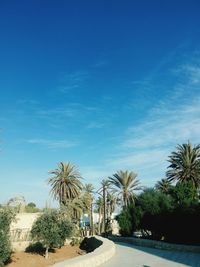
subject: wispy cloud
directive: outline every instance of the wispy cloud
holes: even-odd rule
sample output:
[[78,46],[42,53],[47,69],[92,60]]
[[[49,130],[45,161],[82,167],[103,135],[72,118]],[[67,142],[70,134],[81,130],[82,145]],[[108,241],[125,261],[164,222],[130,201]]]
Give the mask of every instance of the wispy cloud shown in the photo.
[[105,127],[105,123],[94,122],[90,122],[87,126],[88,129],[100,129]]
[[53,118],[60,117],[58,118],[65,117],[73,117],[77,115],[78,109],[71,106],[67,107],[58,107],[51,109],[40,109],[36,110],[36,115],[41,118],[50,118],[55,117]]
[[[169,88],[167,96],[155,103],[149,111],[147,116],[139,123],[134,125],[130,125],[127,130],[122,142],[118,147],[115,152],[106,162],[107,166],[119,169],[121,168],[125,168],[134,170],[140,174],[143,180],[152,185],[157,180],[162,178],[165,174],[166,168],[168,165],[167,160],[170,153],[174,150],[176,145],[184,143],[189,140],[194,144],[199,143],[200,129],[200,64],[190,64],[178,66],[177,72],[171,73],[173,76],[174,82],[171,88]],[[152,89],[152,84],[156,81],[152,80],[149,85]]]
[[22,99],[18,99],[16,102],[17,104],[22,105],[38,105],[39,103],[40,102],[33,99],[29,99],[21,98]]
[[81,167],[82,173],[82,175],[85,180],[87,180],[87,183],[92,183],[96,188],[97,190],[100,186],[100,181],[104,180],[102,179],[107,179],[108,176],[112,175],[112,170],[104,167],[100,168],[97,166],[83,166]]
[[147,121],[137,127],[129,127],[128,132],[129,137],[124,141],[123,146],[127,148],[143,148],[148,147],[148,148],[164,146],[168,145],[169,143],[172,144],[179,142],[187,141],[189,139],[197,142],[199,137],[200,131],[200,97],[190,103],[180,106],[176,107],[172,110],[168,110],[163,108],[158,108],[153,112],[149,118],[149,121]]
[[98,61],[93,65],[93,67],[98,68],[104,67],[108,65],[109,64],[108,60],[102,59]]
[[88,80],[89,76],[89,72],[87,71],[75,71],[77,72],[67,73],[61,74],[59,81],[58,91],[62,93],[67,93],[70,91],[76,90],[84,86],[86,81]]
[[[35,110],[34,115],[36,118],[44,121],[50,126],[54,128],[58,128],[63,127],[67,124],[67,125],[71,124],[73,125],[78,124],[79,126],[82,125],[88,125],[88,121],[90,121],[91,117],[98,116],[100,110],[98,107],[86,105],[79,103],[75,103],[71,102],[66,105],[59,106],[51,108],[40,108],[40,107]],[[89,128],[99,128],[103,125],[92,123],[90,125],[89,123]]]
[[50,149],[55,149],[68,148],[73,147],[79,145],[75,142],[64,140],[54,140],[38,139],[30,139],[26,141],[27,143],[37,145],[44,146]]

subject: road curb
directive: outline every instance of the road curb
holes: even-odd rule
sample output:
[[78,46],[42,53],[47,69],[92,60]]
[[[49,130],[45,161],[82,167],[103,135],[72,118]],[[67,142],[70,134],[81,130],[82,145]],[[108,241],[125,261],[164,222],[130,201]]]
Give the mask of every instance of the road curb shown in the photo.
[[50,266],[48,267],[95,267],[100,265],[104,263],[113,257],[115,253],[115,245],[112,241],[102,237],[96,236],[95,237],[96,239],[102,241],[102,245],[97,248],[92,252],[85,255],[76,257],[71,259],[60,262]]

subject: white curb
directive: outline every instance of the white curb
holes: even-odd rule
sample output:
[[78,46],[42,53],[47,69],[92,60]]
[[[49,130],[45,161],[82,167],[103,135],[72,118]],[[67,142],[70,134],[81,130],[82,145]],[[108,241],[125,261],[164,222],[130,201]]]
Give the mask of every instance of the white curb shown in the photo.
[[95,238],[103,242],[103,244],[101,245],[96,249],[92,252],[85,255],[76,257],[71,259],[60,262],[50,266],[51,267],[95,267],[100,265],[109,260],[115,253],[115,244],[111,241],[105,238],[99,237],[100,236],[95,236]]

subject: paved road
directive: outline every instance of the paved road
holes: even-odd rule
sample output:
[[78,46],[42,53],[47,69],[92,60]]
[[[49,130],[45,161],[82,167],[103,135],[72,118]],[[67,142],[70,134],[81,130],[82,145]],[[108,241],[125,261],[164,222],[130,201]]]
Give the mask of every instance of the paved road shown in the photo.
[[123,243],[117,243],[116,246],[116,253],[114,257],[110,260],[101,266],[102,267],[155,267],[181,267],[185,266],[200,267],[200,254],[196,253],[184,252],[178,252],[156,249],[143,247],[135,246]]

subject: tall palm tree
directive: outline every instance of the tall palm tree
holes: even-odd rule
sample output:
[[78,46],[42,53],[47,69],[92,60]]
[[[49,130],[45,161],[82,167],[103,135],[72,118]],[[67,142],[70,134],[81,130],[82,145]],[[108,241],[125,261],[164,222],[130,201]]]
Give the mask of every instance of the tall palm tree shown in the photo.
[[162,179],[156,183],[155,188],[160,191],[167,194],[167,192],[168,194],[170,189],[171,183],[168,179],[164,178],[166,179]]
[[168,166],[169,170],[167,171],[166,175],[169,181],[176,181],[183,182],[192,181],[193,185],[197,188],[199,188],[200,184],[200,145],[194,146],[194,148],[190,142],[186,143],[188,144],[177,145],[176,149],[177,149],[174,153],[173,151],[169,157],[169,159],[170,165]]
[[96,207],[99,214],[98,227],[98,234],[100,235],[103,230],[103,223],[102,225],[103,214],[104,202],[102,197],[98,197],[97,201],[96,202]]
[[64,205],[66,204],[68,200],[72,200],[79,197],[82,189],[83,188],[82,184],[80,180],[81,176],[79,172],[74,165],[73,166],[70,162],[66,163],[61,162],[58,164],[58,168],[50,172],[53,176],[48,179],[48,183],[51,187],[51,191],[50,192],[54,198],[55,199],[59,201],[60,205]]
[[85,186],[83,188],[83,201],[85,205],[86,209],[88,213],[90,224],[91,230],[93,235],[93,198],[94,188],[92,184],[85,184]]
[[112,193],[114,192],[108,192],[107,197],[107,216],[110,220],[111,219],[113,212],[114,212],[117,205],[118,200],[117,197]]
[[139,190],[141,189],[139,180],[136,179],[137,175],[136,173],[127,171],[123,171],[119,170],[121,171],[117,171],[117,173],[113,174],[113,177],[109,177],[109,179],[108,179],[111,185],[113,185],[116,191],[118,198],[119,196],[123,205],[123,206],[127,206],[130,201],[134,201],[135,197],[136,197],[134,193],[135,190]]
[[[106,214],[107,206],[107,200],[108,190],[110,183],[108,180],[109,179],[103,179],[101,182],[101,186],[99,190],[96,192],[101,195],[101,199],[100,197],[99,200],[102,199],[102,209],[98,210],[101,212],[102,210],[102,234],[103,232],[106,236],[106,227],[108,219],[108,211]],[[100,215],[99,218],[101,217]]]

